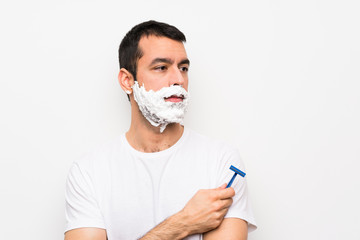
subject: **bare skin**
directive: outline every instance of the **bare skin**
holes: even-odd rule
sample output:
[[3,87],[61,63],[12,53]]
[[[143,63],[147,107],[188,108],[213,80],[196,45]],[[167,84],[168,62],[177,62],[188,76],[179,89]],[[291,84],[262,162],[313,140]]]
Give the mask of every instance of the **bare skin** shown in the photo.
[[72,230],[71,230],[65,233],[65,240],[105,240],[107,239],[106,235],[106,231],[105,229],[95,228],[80,228]]
[[219,226],[219,227],[215,229],[204,234],[203,239],[206,240],[216,240],[220,239],[233,240],[246,240],[247,238],[247,222],[241,219],[235,218],[225,218]]
[[232,188],[226,188],[225,184],[216,189],[210,189],[200,190],[193,196],[182,210],[164,221],[157,226],[140,239],[142,240],[163,239],[182,239],[190,235],[194,234],[207,232],[216,228],[220,225],[224,217],[232,203],[232,197],[235,193]]
[[[239,240],[243,240],[247,239],[247,223],[241,219],[229,218],[224,220],[224,217],[232,203],[232,197],[235,195],[234,188],[226,188],[226,183],[220,187],[215,189],[204,189],[200,190],[192,197],[181,211],[171,216],[155,227],[142,237],[141,240],[182,239],[193,234],[204,233],[204,240],[220,239]],[[139,46],[143,52],[143,56],[138,60],[137,79],[140,86],[145,85],[146,90],[152,90],[156,91],[164,87],[168,87],[174,84],[183,86],[187,91],[188,87],[188,76],[187,71],[189,67],[189,63],[183,43],[162,37],[149,36],[141,38]],[[130,92],[131,114],[131,125],[129,130],[126,134],[126,138],[131,146],[139,151],[146,152],[155,152],[164,150],[172,146],[179,140],[183,133],[184,129],[180,124],[169,124],[162,134],[160,128],[152,126],[142,115],[134,99],[131,86],[134,84],[134,76],[125,69],[121,68],[118,78],[120,85],[124,91]],[[65,235],[65,240],[106,240],[106,232],[104,229],[92,228],[81,228],[68,231]]]

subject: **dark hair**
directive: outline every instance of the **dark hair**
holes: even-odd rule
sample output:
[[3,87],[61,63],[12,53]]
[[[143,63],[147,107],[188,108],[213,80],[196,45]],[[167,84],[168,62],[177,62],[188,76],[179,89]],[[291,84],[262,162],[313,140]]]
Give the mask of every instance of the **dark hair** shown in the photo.
[[140,39],[144,36],[148,36],[152,35],[160,37],[166,37],[176,41],[182,42],[186,42],[186,38],[184,34],[174,26],[164,23],[151,20],[139,24],[133,27],[125,36],[121,42],[118,50],[119,56],[119,60],[120,68],[124,68],[128,70],[133,76],[136,81],[137,65],[137,61],[142,57],[143,53],[139,47],[139,43]]

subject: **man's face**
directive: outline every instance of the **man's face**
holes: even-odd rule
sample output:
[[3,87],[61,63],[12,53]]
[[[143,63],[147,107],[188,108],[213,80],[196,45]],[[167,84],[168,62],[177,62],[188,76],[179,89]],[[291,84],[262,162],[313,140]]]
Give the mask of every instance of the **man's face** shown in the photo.
[[[183,43],[164,37],[148,36],[140,39],[139,46],[143,53],[143,56],[138,60],[137,67],[137,79],[140,86],[144,84],[147,91],[152,90],[157,91],[164,87],[169,87],[172,85],[181,85],[186,90],[188,90],[188,73],[189,63]],[[167,101],[176,102],[182,101],[181,97],[170,97],[165,100]]]

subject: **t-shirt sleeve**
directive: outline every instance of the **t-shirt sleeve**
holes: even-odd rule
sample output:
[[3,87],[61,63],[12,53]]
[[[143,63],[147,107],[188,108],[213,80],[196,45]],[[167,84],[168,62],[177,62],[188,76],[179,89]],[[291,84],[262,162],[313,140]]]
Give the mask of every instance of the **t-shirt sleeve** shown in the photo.
[[[244,178],[239,175],[237,175],[231,187],[233,187],[235,191],[235,195],[233,198],[233,202],[224,218],[239,218],[244,220],[248,222],[248,232],[254,231],[257,228],[252,209],[249,197],[247,184],[246,181],[246,175]],[[221,158],[220,168],[219,175],[220,174],[219,178],[218,187],[224,183],[228,183],[231,179],[235,172],[229,169],[231,165],[246,173],[244,164],[242,160],[238,151],[234,149],[230,151],[226,151]]]
[[67,177],[65,195],[66,204],[65,208],[66,222],[65,232],[73,229],[85,227],[90,227],[101,228],[105,229],[104,221],[97,201],[95,192],[91,176],[89,169],[82,167],[77,163],[74,163],[71,168]]

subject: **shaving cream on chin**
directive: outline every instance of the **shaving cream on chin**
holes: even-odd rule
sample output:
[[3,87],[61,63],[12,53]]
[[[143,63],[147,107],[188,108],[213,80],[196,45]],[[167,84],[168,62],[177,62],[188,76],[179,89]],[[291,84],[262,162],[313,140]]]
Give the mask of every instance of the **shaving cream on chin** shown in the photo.
[[[141,88],[136,80],[132,87],[134,95],[134,98],[138,105],[140,110],[145,118],[155,127],[160,127],[161,134],[169,123],[179,123],[183,126],[183,121],[185,113],[186,113],[189,99],[189,93],[182,87],[178,85],[173,85],[169,87],[165,87],[157,91],[150,90],[146,91],[144,84]],[[182,102],[168,102],[164,99],[171,96],[182,96],[183,98]]]

